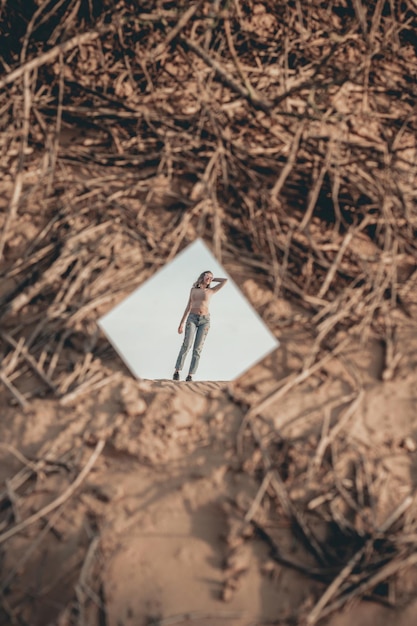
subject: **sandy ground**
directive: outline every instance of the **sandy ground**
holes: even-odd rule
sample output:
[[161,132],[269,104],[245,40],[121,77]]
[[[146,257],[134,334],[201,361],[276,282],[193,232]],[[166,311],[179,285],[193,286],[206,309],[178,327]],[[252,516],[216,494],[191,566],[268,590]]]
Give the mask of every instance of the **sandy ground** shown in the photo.
[[[303,341],[288,337],[278,351],[234,382],[134,381],[115,358],[102,365],[109,375],[108,384],[62,401],[35,399],[27,412],[20,411],[3,393],[3,413],[0,429],[1,452],[0,475],[3,497],[0,532],[2,599],[1,624],[29,624],[33,626],[79,624],[104,624],[110,626],[183,624],[247,626],[254,624],[301,624],[326,586],[276,562],[264,537],[242,525],[242,518],[250,512],[284,551],[307,566],[315,565],[272,497],[256,500],[262,476],[258,454],[242,425],[246,412],[277,389],[284,373],[290,375],[303,350]],[[334,359],[277,399],[266,402],[257,417],[261,435],[287,451],[281,470],[292,502],[303,503],[319,488],[310,474],[327,410],[331,426],[344,422],[336,448],[342,473],[347,469],[346,459],[358,454],[369,463],[373,496],[371,504],[364,503],[362,523],[381,524],[409,494],[413,496],[417,479],[417,379],[411,367],[410,335],[404,336],[404,358],[393,380],[380,381],[381,353],[377,344],[350,344],[340,359]],[[398,609],[356,599],[321,623],[332,625],[412,626],[417,621],[416,573],[407,568],[392,587]],[[35,514],[61,496],[65,501],[4,541],[5,530]],[[97,450],[101,452],[75,493],[66,492]],[[361,397],[348,417],[339,405],[360,385]]]

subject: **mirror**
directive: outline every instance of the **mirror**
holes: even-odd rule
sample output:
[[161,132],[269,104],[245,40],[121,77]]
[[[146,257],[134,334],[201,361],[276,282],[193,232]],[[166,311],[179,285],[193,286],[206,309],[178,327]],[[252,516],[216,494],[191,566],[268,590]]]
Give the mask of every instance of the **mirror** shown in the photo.
[[[226,285],[212,296],[210,304],[211,325],[203,347],[198,368],[192,380],[228,381],[236,378],[279,346],[279,342],[266,326],[260,317],[200,238],[179,253],[175,258],[98,321],[100,327],[135,377],[145,379],[172,379],[176,360],[184,338],[184,334],[178,334],[178,327],[187,304],[192,285],[203,271],[210,270],[214,276],[228,278]],[[185,379],[191,359],[192,350],[189,350],[180,379]]]

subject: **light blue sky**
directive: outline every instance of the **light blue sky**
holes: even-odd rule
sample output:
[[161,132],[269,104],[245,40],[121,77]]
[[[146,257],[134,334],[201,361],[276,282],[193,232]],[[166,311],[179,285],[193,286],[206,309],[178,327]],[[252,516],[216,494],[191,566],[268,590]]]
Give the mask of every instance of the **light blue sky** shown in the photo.
[[[211,270],[215,277],[225,277],[229,279],[225,287],[212,296],[210,307],[211,325],[202,353],[198,370],[193,380],[233,380],[280,345],[279,343],[201,239],[198,239],[179,254],[168,264],[99,320],[99,325],[131,371],[137,378],[152,379],[171,379],[174,371],[174,365],[184,337],[178,334],[177,330],[188,300],[191,286],[202,271]],[[187,357],[181,379],[187,375],[191,357],[191,350]]]

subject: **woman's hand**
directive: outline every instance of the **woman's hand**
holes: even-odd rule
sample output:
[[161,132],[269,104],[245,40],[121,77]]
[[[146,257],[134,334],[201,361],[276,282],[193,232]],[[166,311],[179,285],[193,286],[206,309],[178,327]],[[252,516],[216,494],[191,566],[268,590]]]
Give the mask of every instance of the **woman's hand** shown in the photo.
[[184,329],[183,326],[183,324],[179,324],[181,325],[178,328],[178,334],[182,334]]
[[213,286],[212,291],[216,292],[218,291],[225,286],[228,280],[227,278],[214,278],[213,277],[212,282],[216,282],[218,283],[214,288]]

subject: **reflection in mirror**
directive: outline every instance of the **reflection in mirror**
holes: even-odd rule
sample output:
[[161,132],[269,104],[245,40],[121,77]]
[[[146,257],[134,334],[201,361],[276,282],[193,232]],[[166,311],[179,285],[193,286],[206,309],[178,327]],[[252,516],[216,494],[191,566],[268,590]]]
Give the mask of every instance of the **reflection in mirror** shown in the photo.
[[[234,379],[279,346],[279,343],[201,239],[198,239],[180,253],[168,264],[99,320],[100,327],[135,377],[145,379],[172,379],[185,334],[178,331],[190,297],[190,289],[204,271],[210,271],[214,278],[228,278],[227,282],[209,298],[210,328],[205,339],[197,369],[192,380],[228,381]],[[184,380],[190,369],[193,351],[189,349],[179,379]],[[222,283],[212,281],[209,288],[214,288]]]

